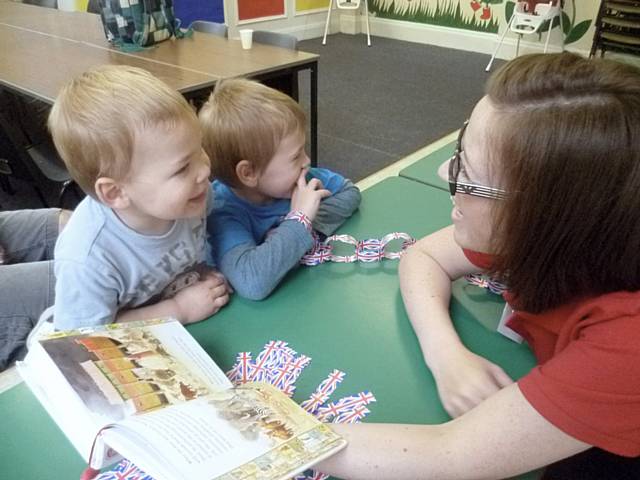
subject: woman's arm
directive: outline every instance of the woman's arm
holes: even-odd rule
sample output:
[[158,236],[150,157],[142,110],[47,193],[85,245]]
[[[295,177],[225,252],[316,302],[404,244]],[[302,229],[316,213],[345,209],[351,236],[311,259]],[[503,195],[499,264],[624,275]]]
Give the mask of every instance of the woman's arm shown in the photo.
[[454,417],[459,416],[513,381],[500,367],[466,349],[460,340],[452,324],[449,312],[452,281],[467,274],[480,272],[480,268],[470,262],[456,243],[453,236],[454,228],[450,226],[425,237],[409,249],[401,260],[399,271],[401,290],[406,310],[419,340],[426,364],[432,371],[436,380],[440,397],[447,412]]
[[509,477],[533,470],[588,449],[589,445],[566,434],[542,417],[526,400],[516,384],[512,384],[489,398],[472,410],[457,419],[441,425],[357,424],[353,425],[341,424],[332,425],[333,429],[347,439],[348,445],[345,450],[317,465],[318,470],[344,479],[441,479],[493,479]]

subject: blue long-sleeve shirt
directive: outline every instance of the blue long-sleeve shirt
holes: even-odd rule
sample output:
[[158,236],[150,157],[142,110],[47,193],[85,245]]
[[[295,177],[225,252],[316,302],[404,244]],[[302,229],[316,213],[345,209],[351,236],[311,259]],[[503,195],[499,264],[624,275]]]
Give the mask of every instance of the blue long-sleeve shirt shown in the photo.
[[[219,270],[223,273],[239,295],[254,300],[264,299],[272,292],[288,271],[297,266],[300,259],[313,245],[313,237],[300,222],[293,220],[282,221],[291,208],[289,199],[276,200],[266,205],[253,204],[239,197],[226,185],[219,181],[213,181],[214,209],[208,220],[208,232],[214,260]],[[324,199],[313,223],[313,228],[326,235],[333,233],[360,205],[360,192],[354,184],[340,175],[325,169],[311,169],[311,175],[319,179],[332,195]]]

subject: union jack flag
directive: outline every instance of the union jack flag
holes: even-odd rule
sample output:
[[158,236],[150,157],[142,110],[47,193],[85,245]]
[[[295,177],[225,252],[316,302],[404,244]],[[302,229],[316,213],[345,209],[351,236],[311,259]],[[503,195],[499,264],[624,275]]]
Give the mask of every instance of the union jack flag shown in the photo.
[[344,412],[334,418],[333,423],[357,423],[365,417],[370,411],[365,407],[358,407],[350,411]]
[[155,480],[151,476],[146,474],[134,464],[127,460],[121,460],[112,470],[101,473],[95,480]]
[[308,400],[304,401],[301,405],[307,412],[315,413],[319,406],[323,404],[335,390],[339,384],[344,380],[345,373],[339,370],[334,370],[318,387]]

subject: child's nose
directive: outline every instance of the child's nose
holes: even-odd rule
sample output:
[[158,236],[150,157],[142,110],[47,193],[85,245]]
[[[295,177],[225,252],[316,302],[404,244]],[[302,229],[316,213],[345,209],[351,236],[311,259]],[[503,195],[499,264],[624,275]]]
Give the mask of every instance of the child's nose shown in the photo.
[[198,173],[197,179],[198,183],[208,180],[210,173],[210,167],[208,159],[208,157],[205,157],[207,161],[202,163],[199,168]]

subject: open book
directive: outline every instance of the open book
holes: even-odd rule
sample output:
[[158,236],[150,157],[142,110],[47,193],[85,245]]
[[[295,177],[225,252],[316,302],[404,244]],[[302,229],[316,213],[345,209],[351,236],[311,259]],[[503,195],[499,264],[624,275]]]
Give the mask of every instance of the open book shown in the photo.
[[344,440],[274,387],[265,383],[249,383],[235,388],[208,355],[177,320],[160,319],[54,333],[34,341],[25,360],[18,364],[18,370],[35,395],[90,466],[95,469],[110,465],[124,456],[157,480],[268,479],[289,478],[343,448],[347,444]]

